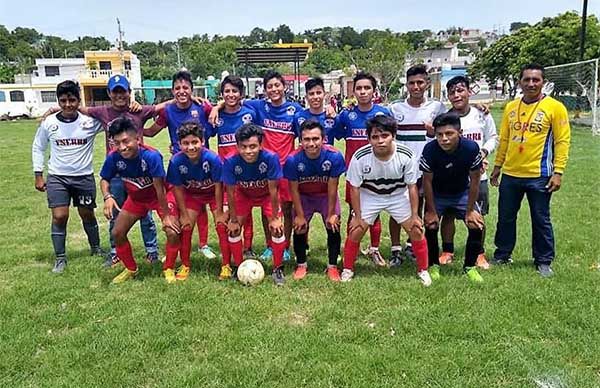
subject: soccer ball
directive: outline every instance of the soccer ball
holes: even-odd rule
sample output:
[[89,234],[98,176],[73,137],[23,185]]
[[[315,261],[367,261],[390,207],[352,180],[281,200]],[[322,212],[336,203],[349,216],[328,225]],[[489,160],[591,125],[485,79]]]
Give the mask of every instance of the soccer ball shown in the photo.
[[261,263],[256,260],[250,259],[244,261],[239,267],[237,271],[237,276],[239,281],[243,284],[249,286],[253,286],[259,284],[264,278],[265,274],[264,269]]

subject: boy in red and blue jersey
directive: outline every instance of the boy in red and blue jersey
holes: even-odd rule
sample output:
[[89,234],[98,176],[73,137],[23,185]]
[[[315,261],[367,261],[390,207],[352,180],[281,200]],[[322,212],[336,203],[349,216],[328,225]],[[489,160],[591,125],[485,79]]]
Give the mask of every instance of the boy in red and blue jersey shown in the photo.
[[[371,74],[360,72],[353,79],[353,90],[357,100],[357,105],[349,110],[344,110],[339,117],[339,128],[335,137],[345,139],[346,145],[345,154],[346,166],[348,166],[355,152],[361,147],[369,144],[366,129],[366,122],[374,116],[381,115],[391,116],[390,111],[386,108],[373,103],[373,95],[377,85],[377,81]],[[379,251],[379,246],[381,238],[381,222],[379,218],[369,228],[371,239],[371,245],[368,251],[368,255],[374,263],[379,266],[386,266],[386,263]],[[348,222],[348,228],[352,219],[353,215],[350,192],[351,192],[350,184],[346,181],[346,192],[345,199],[350,208],[350,214]]]
[[337,265],[337,259],[340,253],[341,239],[339,228],[341,215],[338,193],[338,186],[339,178],[346,170],[343,155],[333,147],[323,144],[325,129],[317,120],[307,120],[301,124],[301,147],[288,158],[284,168],[284,175],[289,181],[294,207],[294,250],[296,257],[297,267],[293,276],[297,280],[303,279],[307,272],[307,236],[309,223],[315,213],[319,213],[323,220],[327,233],[328,261],[327,274],[331,281],[339,281],[340,277]]
[[203,147],[204,131],[200,124],[191,121],[183,124],[177,131],[181,151],[174,155],[170,161],[167,173],[167,182],[174,187],[167,193],[167,198],[171,212],[178,217],[181,227],[181,246],[179,252],[182,264],[175,275],[174,270],[176,255],[168,255],[163,267],[163,271],[168,284],[177,280],[186,280],[189,274],[190,268],[191,238],[197,215],[208,204],[213,213],[221,252],[224,265],[229,265],[230,259],[230,252],[227,233],[226,220],[223,209],[222,162],[218,155],[212,151]]
[[[115,208],[120,211],[112,231],[116,247],[116,253],[126,268],[123,272],[113,279],[113,283],[122,283],[134,277],[137,273],[137,267],[127,235],[133,224],[143,217],[151,210],[156,210],[162,220],[167,237],[167,254],[177,253],[179,244],[179,226],[177,221],[169,212],[164,184],[165,173],[162,156],[158,151],[150,147],[141,145],[135,124],[128,117],[119,117],[112,122],[109,127],[109,135],[114,145],[115,151],[109,153],[100,173],[101,179],[101,188],[104,198],[104,213],[107,219],[111,219]],[[110,190],[110,182],[115,176],[120,176],[128,195],[120,210]]]
[[309,107],[301,111],[296,113],[293,123],[295,132],[300,139],[301,137],[301,126],[303,122],[310,119],[318,121],[324,129],[325,133],[323,140],[325,144],[333,145],[335,135],[338,131],[339,119],[330,117],[324,106],[325,94],[324,80],[318,77],[307,80],[305,84],[306,96],[307,102]]
[[223,170],[223,181],[226,187],[230,210],[229,233],[229,240],[236,268],[241,264],[243,257],[240,227],[251,213],[253,207],[261,207],[263,216],[267,219],[271,235],[271,245],[273,252],[273,269],[272,278],[276,285],[283,285],[285,281],[283,270],[283,254],[286,246],[286,242],[280,217],[281,213],[278,188],[282,177],[282,171],[278,155],[262,149],[263,132],[261,127],[254,124],[245,124],[236,131],[236,140],[238,147],[238,154],[226,159]]

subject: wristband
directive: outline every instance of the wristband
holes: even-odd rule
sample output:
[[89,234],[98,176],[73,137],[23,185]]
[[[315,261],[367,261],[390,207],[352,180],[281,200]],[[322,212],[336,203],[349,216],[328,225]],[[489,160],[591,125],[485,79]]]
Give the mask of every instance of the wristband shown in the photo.
[[39,175],[39,177],[43,176],[43,172],[41,171],[35,171],[34,174],[37,178]]
[[103,200],[104,198],[104,201],[108,200],[109,198],[113,198],[114,200],[114,196],[113,195],[109,193],[109,194],[104,195]]
[[559,172],[554,172],[555,176],[556,175],[562,176],[563,174]]

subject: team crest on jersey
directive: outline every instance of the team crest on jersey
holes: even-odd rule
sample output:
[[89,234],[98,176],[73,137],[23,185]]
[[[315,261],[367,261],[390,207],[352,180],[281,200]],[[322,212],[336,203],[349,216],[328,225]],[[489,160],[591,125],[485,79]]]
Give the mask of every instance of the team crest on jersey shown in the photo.
[[198,118],[199,116],[199,114],[197,110],[191,110],[190,113],[193,118]]
[[287,115],[292,116],[296,113],[296,108],[294,106],[290,106],[286,109]]
[[362,173],[367,174],[371,172],[371,166],[367,165],[364,165],[362,169]]
[[354,121],[355,120],[356,120],[358,116],[357,116],[356,112],[350,112],[348,116],[350,120]]
[[303,123],[303,121],[304,123],[306,119],[302,117],[299,117],[297,120],[298,125],[302,125]]
[[146,161],[143,158],[141,161],[141,168],[143,172],[146,172],[148,168]]
[[117,169],[120,170],[125,170],[127,166],[125,162],[123,161],[118,161],[116,164]]
[[244,124],[248,124],[252,122],[252,115],[250,114],[246,114],[242,116],[242,121]]
[[53,124],[51,125],[50,125],[48,129],[49,129],[50,132],[56,132],[58,129],[58,125],[54,124]]
[[269,105],[267,104],[265,104],[265,111],[268,112],[270,111]]
[[536,116],[534,120],[535,122],[539,122],[543,121],[544,117],[544,112],[542,111],[540,111],[536,113]]
[[516,115],[516,112],[515,111],[511,111],[509,114],[509,118],[512,119],[514,119]]
[[302,172],[305,171],[305,165],[303,163],[299,163],[297,167],[298,171]]
[[94,123],[92,119],[87,119],[81,122],[81,127],[85,129],[89,129],[93,127],[94,125]]
[[402,122],[404,120],[405,116],[402,114],[399,114],[395,115],[395,117],[398,123]]
[[326,119],[324,122],[324,127],[327,128],[332,128],[334,126],[335,122],[335,120],[333,119]]
[[322,166],[322,170],[325,172],[327,172],[331,170],[331,162],[328,160],[327,160],[323,162]]
[[209,173],[210,171],[210,165],[208,161],[204,161],[202,165],[203,170],[205,173]]
[[267,172],[267,164],[265,162],[261,162],[259,165],[259,171],[262,175],[263,174]]
[[179,168],[179,172],[182,174],[187,174],[188,172],[188,168],[184,165],[180,165]]
[[220,117],[217,121],[217,123],[216,123],[218,127],[222,127],[224,123],[224,120],[221,118]]
[[234,173],[237,175],[241,175],[243,171],[242,167],[238,165],[236,165],[234,169]]

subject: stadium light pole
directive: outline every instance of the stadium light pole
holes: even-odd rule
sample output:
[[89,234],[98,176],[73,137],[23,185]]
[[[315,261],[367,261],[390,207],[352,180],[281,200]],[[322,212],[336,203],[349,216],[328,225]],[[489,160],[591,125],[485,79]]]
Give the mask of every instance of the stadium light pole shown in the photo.
[[585,40],[586,31],[587,13],[587,8],[588,0],[583,0],[582,22],[581,25],[580,46],[580,56],[579,60],[582,61],[584,60]]

